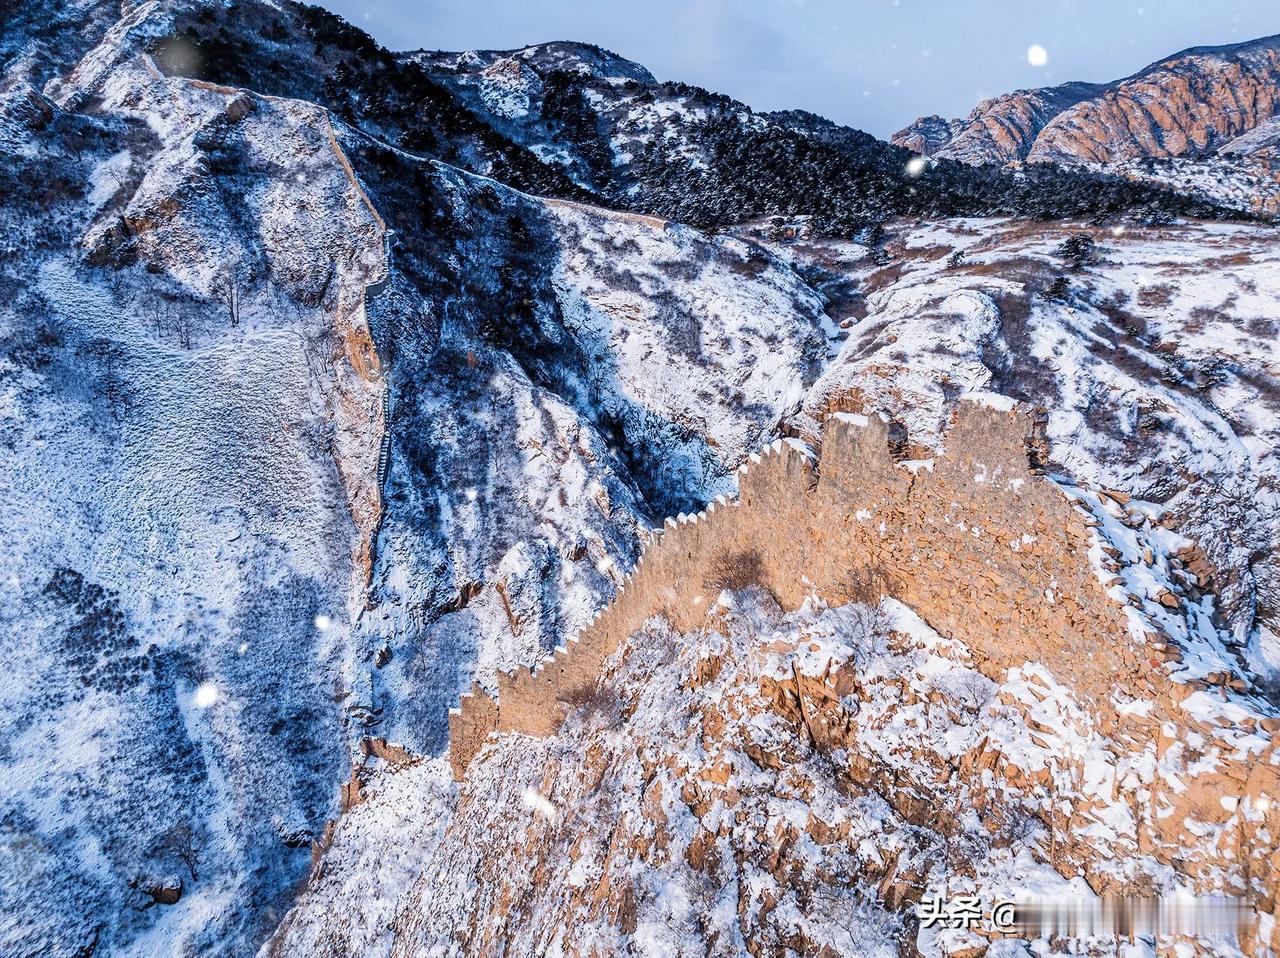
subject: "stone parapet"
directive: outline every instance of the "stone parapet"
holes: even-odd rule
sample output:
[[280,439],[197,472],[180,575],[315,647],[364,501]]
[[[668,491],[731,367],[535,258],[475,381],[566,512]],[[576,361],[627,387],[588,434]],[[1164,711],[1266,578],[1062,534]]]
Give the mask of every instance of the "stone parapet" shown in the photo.
[[491,732],[515,731],[544,737],[555,732],[569,705],[591,695],[608,657],[651,616],[664,615],[683,633],[698,628],[717,599],[726,565],[745,568],[789,610],[815,593],[833,605],[891,595],[912,607],[937,631],[967,643],[982,670],[995,677],[1028,661],[1043,662],[1104,718],[1115,713],[1112,695],[1121,686],[1133,697],[1167,698],[1171,679],[1148,645],[1156,630],[1109,591],[1088,553],[1098,543],[1090,514],[1037,467],[1044,411],[989,397],[959,401],[942,455],[930,461],[897,462],[891,452],[896,442],[888,423],[879,418],[838,412],[825,419],[821,462],[798,440],[779,440],[742,466],[737,500],[719,499],[701,514],[672,518],[651,535],[641,559],[613,599],[581,633],[536,667],[499,675],[496,699],[476,686],[450,716],[450,759],[459,778]]

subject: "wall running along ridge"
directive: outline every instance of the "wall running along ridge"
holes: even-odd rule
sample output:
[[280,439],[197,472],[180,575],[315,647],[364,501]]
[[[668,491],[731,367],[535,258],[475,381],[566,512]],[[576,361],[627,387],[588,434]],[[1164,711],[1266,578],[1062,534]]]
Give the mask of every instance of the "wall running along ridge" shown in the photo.
[[[459,781],[491,733],[513,731],[541,737],[554,734],[572,702],[592,692],[610,655],[651,617],[663,614],[680,633],[698,629],[718,597],[717,572],[733,556],[758,556],[759,582],[790,610],[815,593],[833,604],[891,594],[911,607],[939,633],[965,642],[982,672],[1001,683],[1008,669],[1042,661],[1093,717],[1100,732],[1156,759],[1178,741],[1171,727],[1211,738],[1217,731],[1179,706],[1204,682],[1179,683],[1168,674],[1167,636],[1135,609],[1111,598],[1088,557],[1097,521],[1033,466],[1043,448],[1043,411],[1020,406],[1010,410],[962,400],[946,438],[946,454],[931,462],[899,465],[891,456],[888,424],[877,418],[835,412],[824,423],[821,469],[809,449],[795,439],[778,442],[741,469],[738,500],[719,499],[702,515],[667,520],[611,602],[581,634],[537,666],[499,675],[496,699],[476,685],[450,714],[450,761]],[[1171,809],[1139,825],[1141,850],[1195,878],[1213,861],[1237,862],[1266,887],[1260,910],[1274,911],[1280,879],[1280,771],[1275,719],[1256,713],[1257,702],[1236,695],[1228,706],[1246,716],[1235,724],[1262,731],[1259,754],[1229,748],[1208,784],[1158,790]],[[1192,851],[1205,842],[1186,830],[1188,821],[1222,824],[1233,808],[1247,809],[1238,826],[1222,828],[1231,846]],[[1118,688],[1152,708],[1121,713],[1112,700]],[[999,772],[1013,782],[1026,774],[1006,762]]]
[[539,736],[552,735],[562,720],[565,702],[593,688],[609,655],[650,617],[665,614],[680,632],[697,628],[720,591],[706,583],[716,564],[733,555],[754,554],[760,559],[760,583],[790,610],[813,592],[838,605],[870,584],[912,606],[935,630],[966,642],[991,674],[1034,657],[1053,662],[1057,673],[1079,690],[1106,698],[1117,675],[1131,672],[1140,687],[1139,652],[1122,610],[1105,595],[1085,556],[1090,534],[1085,513],[1073,508],[1058,487],[1034,474],[1028,463],[1028,445],[1038,428],[1032,411],[1005,412],[964,401],[947,438],[947,456],[911,472],[890,458],[888,427],[880,418],[841,413],[826,418],[821,468],[805,446],[794,439],[776,443],[740,470],[740,495],[736,501],[720,499],[701,515],[670,520],[651,538],[639,562],[614,599],[581,634],[536,668],[499,674],[497,701],[476,686],[450,715],[450,758],[459,779],[491,731],[517,731]]

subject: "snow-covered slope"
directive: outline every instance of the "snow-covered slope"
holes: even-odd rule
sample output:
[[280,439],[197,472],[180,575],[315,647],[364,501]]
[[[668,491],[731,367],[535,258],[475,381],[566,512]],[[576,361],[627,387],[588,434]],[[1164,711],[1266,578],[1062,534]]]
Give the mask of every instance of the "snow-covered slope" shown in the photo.
[[[5,954],[72,954],[96,941],[102,952],[156,954],[190,946],[213,953],[265,934],[307,865],[306,844],[322,823],[343,758],[341,716],[335,708],[360,597],[353,586],[378,507],[369,472],[376,458],[379,378],[370,361],[363,310],[365,286],[386,274],[380,227],[333,151],[326,117],[309,105],[263,102],[229,133],[240,152],[233,179],[212,174],[203,141],[230,126],[227,96],[157,79],[136,60],[109,75],[96,116],[73,115],[28,89],[11,100],[3,172],[17,202],[6,205],[4,356],[3,643],[8,669],[3,683],[5,873],[31,875],[31,881],[3,883]],[[188,885],[188,907],[137,910],[178,879]],[[311,184],[313,203],[295,203],[298,179]]]
[[[517,955],[615,953],[734,956],[762,946],[812,953],[895,955],[902,919],[877,901],[875,885],[942,866],[943,837],[904,811],[903,799],[855,784],[857,762],[899,766],[925,789],[932,784],[917,749],[959,754],[990,732],[964,719],[994,698],[995,688],[969,667],[964,648],[937,636],[901,605],[807,608],[784,618],[764,595],[724,593],[716,630],[684,637],[658,619],[619,652],[616,672],[552,740],[507,735],[481,757],[461,790],[404,788],[406,780],[437,782],[442,772],[428,764],[384,768],[374,780],[369,799],[340,823],[326,873],[314,882],[268,952],[274,955],[408,955],[452,951],[478,955],[504,948]],[[856,665],[860,686],[841,701],[857,717],[858,743],[834,754],[806,734],[785,689],[797,673],[818,678]],[[1055,888],[1064,883],[1028,855],[1006,845],[992,848],[975,878],[994,887],[1030,876]],[[377,887],[368,885],[373,847],[388,855],[399,834],[409,834],[418,874],[381,865]],[[896,685],[923,690],[910,709],[898,701]],[[936,708],[925,699],[930,689],[947,691]],[[381,903],[371,915],[360,904],[367,894]],[[423,807],[415,802],[424,791],[435,799]]]
[[[465,863],[525,820],[510,813],[542,758],[516,753],[465,796],[466,820],[437,760],[459,692],[515,664],[532,663],[591,618],[636,559],[643,530],[733,489],[736,466],[781,430],[805,432],[820,407],[881,409],[904,421],[924,456],[956,392],[982,387],[1051,404],[1054,448],[1063,471],[1160,501],[1210,550],[1224,611],[1257,663],[1276,615],[1274,464],[1273,244],[1258,227],[1190,225],[1102,240],[1102,258],[1047,301],[1058,241],[1075,228],[981,219],[873,229],[887,214],[985,210],[1102,216],[1212,210],[1167,194],[1046,169],[1018,176],[940,164],[911,179],[902,151],[803,113],[759,114],[701,89],[654,82],[645,69],[585,44],[553,44],[502,53],[393,55],[323,11],[288,4],[183,0],[59,5],[24,0],[5,28],[0,111],[0,595],[1,871],[0,955],[245,955],[266,941],[310,875],[310,894],[278,941],[282,947],[416,948],[469,920],[462,897],[475,877],[458,871],[429,902],[418,886],[423,861]],[[372,801],[343,819],[331,854],[311,856],[370,738],[391,739],[405,770],[372,786]],[[643,727],[654,748],[676,754],[660,712],[690,704],[659,682]],[[658,944],[673,906],[685,931],[701,918],[681,904],[631,903]],[[751,796],[760,817],[798,810],[763,778]],[[755,213],[800,210],[816,218],[720,230]],[[615,736],[604,740],[625,783],[640,760]],[[902,823],[871,808],[856,827],[893,836]],[[376,895],[344,924],[323,916],[331,904]],[[761,905],[750,918],[781,943],[790,932]],[[869,246],[809,234],[814,225],[846,234],[866,227]],[[800,923],[803,935],[848,944],[840,928]],[[858,898],[872,927],[890,929],[896,917]],[[705,232],[636,210],[674,212],[718,229]],[[402,903],[431,906],[412,927],[393,917]],[[529,925],[553,935],[556,903]],[[492,901],[502,875],[488,871],[478,890]],[[1208,255],[1221,274],[1212,284],[1196,269]],[[827,781],[805,800],[837,802]]]
[[3,574],[0,750],[8,772],[0,796],[4,872],[30,880],[1,883],[0,953],[8,954],[245,954],[263,940],[287,907],[364,735],[375,730],[428,754],[442,748],[446,711],[475,674],[534,658],[605,599],[635,554],[638,528],[726,489],[733,468],[798,405],[827,351],[820,300],[787,266],[737,238],[710,239],[678,225],[530,198],[496,182],[390,149],[308,102],[163,75],[146,51],[184,5],[140,4],[43,95],[12,73],[1,124],[6,205],[2,273]]
[[[1168,506],[1186,533],[1202,542],[1219,570],[1213,586],[1241,644],[1250,646],[1264,671],[1263,643],[1275,666],[1278,574],[1272,543],[1280,533],[1277,364],[1274,307],[1280,288],[1280,245],[1271,230],[1211,225],[1103,230],[1079,224],[1064,230],[1005,220],[956,220],[891,229],[885,250],[869,252],[853,244],[788,235],[775,225],[749,230],[830,291],[849,337],[810,394],[795,429],[812,436],[824,411],[882,411],[904,424],[917,457],[930,456],[957,396],[972,389],[990,390],[1046,406],[1053,459],[1064,474]],[[1076,257],[1060,247],[1071,236],[1083,237]]]
[[[443,287],[412,330],[394,313],[399,287],[374,304],[375,326],[387,329],[393,381],[386,518],[380,536],[368,622],[393,659],[373,676],[374,696],[385,709],[381,731],[427,752],[444,746],[444,713],[474,676],[487,685],[496,668],[532,661],[586,621],[638,554],[638,531],[732,488],[732,470],[797,408],[828,351],[821,300],[794,272],[753,245],[730,237],[711,240],[688,228],[557,201],[536,201],[456,173],[441,171],[436,180],[459,221],[468,220],[476,240],[458,245],[461,271],[479,286],[491,274],[494,288],[451,295]],[[492,223],[477,230],[488,204],[496,205]],[[507,241],[526,248],[493,255]],[[513,295],[508,305],[480,300]],[[381,689],[396,689],[384,703]]]
[[[1220,826],[1190,823],[1195,836],[1178,852],[1197,859],[1194,879],[1154,857],[1150,839],[1169,803],[1228,754],[1267,756],[1263,737],[1171,730],[1159,753],[1099,722],[1048,664],[1028,660],[993,682],[962,642],[940,635],[896,600],[829,609],[815,601],[786,616],[763,591],[723,592],[704,629],[684,635],[657,618],[620,647],[593,695],[575,705],[553,738],[500,735],[475,759],[462,786],[448,784],[439,762],[384,763],[370,778],[365,801],[342,818],[325,862],[265,953],[272,956],[406,956],[423,954],[852,955],[1026,955],[1042,953],[1041,944],[919,922],[913,905],[927,888],[948,901],[972,894],[987,908],[998,899],[1056,896],[1096,907],[1098,891],[1182,895],[1196,886],[1238,881],[1231,853],[1212,862],[1200,856],[1257,811],[1246,802]],[[1155,955],[1155,943],[1139,937],[1129,955]],[[1216,954],[1240,955],[1237,942],[1212,942]],[[1140,716],[1154,705],[1136,700],[1126,706]]]

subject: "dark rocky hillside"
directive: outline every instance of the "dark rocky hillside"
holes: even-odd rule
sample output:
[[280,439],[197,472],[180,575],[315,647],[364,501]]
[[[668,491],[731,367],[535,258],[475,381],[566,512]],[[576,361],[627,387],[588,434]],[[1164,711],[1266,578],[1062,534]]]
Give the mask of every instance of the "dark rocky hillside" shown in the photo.
[[621,209],[673,218],[705,228],[729,225],[765,215],[811,215],[825,232],[851,235],[897,215],[1022,215],[1045,219],[1129,217],[1148,222],[1185,214],[1211,218],[1226,214],[1211,203],[1115,178],[1043,167],[1016,174],[941,161],[914,175],[906,170],[911,152],[801,112],[758,114],[730,98],[682,83],[654,81],[645,69],[590,45],[561,43],[513,51],[472,54],[392,54],[343,20],[317,7],[272,8],[241,4],[228,9],[204,6],[175,20],[172,31],[152,44],[162,70],[316,102],[394,147],[449,162],[540,195],[593,200]]

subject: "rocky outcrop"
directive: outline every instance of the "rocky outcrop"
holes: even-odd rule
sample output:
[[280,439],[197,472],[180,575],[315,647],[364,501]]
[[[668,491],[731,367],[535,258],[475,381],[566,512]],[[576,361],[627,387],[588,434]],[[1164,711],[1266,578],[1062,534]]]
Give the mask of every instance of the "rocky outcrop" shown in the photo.
[[1019,160],[1107,164],[1140,158],[1194,157],[1208,155],[1275,116],[1280,106],[1280,37],[1267,37],[1240,44],[1192,48],[1150,65],[1130,77],[1107,84],[1069,83],[1050,88],[1021,90],[984,101],[964,120],[945,121],[936,116],[924,117],[892,136],[893,142],[922,153],[972,163],[1006,163]]
[[1274,116],[1227,143],[1219,151],[1219,155],[1244,157],[1251,156],[1264,155],[1275,159],[1280,153],[1280,116]]
[[[1069,894],[1087,906],[1091,896],[1226,894],[1246,897],[1264,919],[1245,923],[1239,942],[1247,955],[1274,950],[1279,719],[1258,704],[1245,680],[1189,663],[1212,653],[1192,584],[1213,574],[1195,548],[1150,525],[1137,502],[1118,490],[1084,491],[1035,475],[1026,458],[1039,444],[1036,414],[972,395],[948,435],[948,453],[930,464],[892,462],[886,422],[843,413],[827,420],[821,468],[799,443],[779,443],[745,469],[739,500],[667,524],[614,604],[578,639],[537,670],[508,677],[498,698],[474,694],[455,721],[456,742],[470,748],[485,723],[521,734],[490,735],[452,799],[440,795],[421,764],[381,774],[339,828],[331,853],[267,952],[274,956],[377,954],[623,954],[661,935],[670,954],[1000,955],[990,929],[956,934],[917,926],[914,907],[927,895]],[[409,848],[419,871],[373,921],[364,919],[366,875]],[[394,831],[380,823],[417,807]],[[883,590],[908,597],[910,605],[876,598]]]
[[[1064,875],[1083,873],[1100,895],[1131,888],[1111,866],[1115,858],[1140,851],[1175,870],[1202,893],[1221,886],[1225,869],[1236,892],[1257,892],[1260,911],[1276,906],[1273,835],[1280,811],[1269,799],[1280,789],[1276,717],[1229,664],[1224,635],[1218,632],[1197,590],[1211,572],[1189,544],[1178,547],[1175,563],[1142,542],[1173,543],[1151,531],[1149,518],[1130,508],[1123,492],[1083,493],[1046,480],[1028,462],[1039,443],[1040,415],[981,396],[960,404],[943,456],[931,462],[900,465],[891,459],[889,425],[877,419],[839,413],[826,422],[821,469],[798,443],[781,443],[743,472],[739,500],[667,523],[614,603],[581,635],[538,668],[501,676],[496,699],[476,689],[452,718],[451,762],[460,778],[494,731],[552,736],[573,707],[601,708],[600,678],[611,656],[658,614],[683,634],[706,628],[721,585],[757,581],[785,608],[797,608],[813,593],[835,604],[896,595],[940,633],[961,642],[982,675],[1003,687],[1000,700],[1025,721],[1034,756],[1005,739],[985,738],[951,763],[977,794],[1014,790],[1051,796],[1042,819],[1055,835],[1051,864]],[[862,673],[856,667],[803,678],[799,668],[759,686],[821,752],[848,756],[856,751],[849,731],[869,718],[846,704]],[[874,758],[853,769],[853,780],[889,795],[904,819],[937,822],[938,801],[913,803],[897,773],[886,776]],[[745,751],[757,767],[783,770],[792,759],[766,748]],[[696,816],[713,805],[685,778],[684,798]],[[1182,755],[1208,745],[1215,757],[1209,765],[1182,768]],[[1179,780],[1143,782],[1141,768],[1153,759]],[[887,899],[917,896],[923,889],[918,876]],[[907,684],[895,698],[909,705],[916,694]],[[1139,572],[1121,575],[1130,552]],[[1103,770],[1089,755],[1106,753]],[[695,682],[715,676],[715,662]]]
[[892,136],[890,141],[925,155],[959,160],[970,164],[993,163],[1000,164],[1025,159],[1037,137],[1047,124],[1063,111],[1105,89],[1104,85],[1073,82],[1050,88],[1021,90],[983,101],[964,119],[947,121],[936,115],[922,118]]
[[[1033,657],[1056,662],[1060,674],[1095,707],[1105,710],[1119,676],[1149,697],[1169,693],[1161,662],[1178,664],[1183,645],[1220,649],[1202,653],[1230,671],[1224,639],[1209,615],[1190,614],[1181,624],[1128,611],[1120,600],[1143,607],[1112,590],[1124,580],[1094,571],[1088,553],[1104,549],[1092,531],[1100,524],[1032,466],[1033,453],[1043,439],[1043,416],[1024,410],[1009,413],[1000,399],[963,402],[957,409],[945,457],[903,469],[890,458],[891,429],[880,418],[836,413],[824,428],[822,470],[798,441],[779,442],[742,472],[738,501],[721,500],[703,515],[668,520],[616,597],[588,628],[539,667],[500,674],[496,699],[476,686],[451,716],[450,758],[459,779],[491,732],[513,730],[541,736],[555,732],[565,706],[592,689],[605,659],[649,618],[661,613],[681,629],[695,628],[714,599],[725,564],[742,564],[786,607],[795,608],[812,592],[840,602],[861,591],[899,596],[934,625],[967,642],[987,669],[998,672]],[[1168,586],[1149,584],[1147,590],[1154,605],[1179,608],[1180,602]],[[1182,680],[1201,681],[1219,667],[1196,666]]]
[[1269,37],[1238,45],[1210,48],[1194,48],[1146,68],[1138,74],[1059,114],[1045,127],[1028,153],[1028,160],[1114,162],[1139,157],[1197,156],[1207,154],[1274,116],[1280,108],[1280,37]]
[[893,143],[925,156],[933,156],[949,143],[959,130],[963,129],[963,121],[946,119],[936,114],[919,118],[905,128],[893,134],[891,139]]

